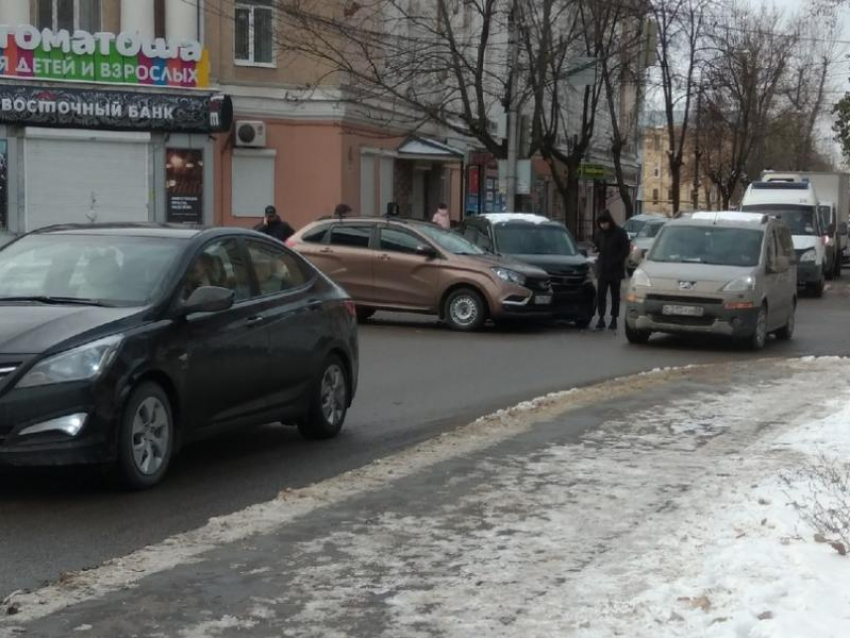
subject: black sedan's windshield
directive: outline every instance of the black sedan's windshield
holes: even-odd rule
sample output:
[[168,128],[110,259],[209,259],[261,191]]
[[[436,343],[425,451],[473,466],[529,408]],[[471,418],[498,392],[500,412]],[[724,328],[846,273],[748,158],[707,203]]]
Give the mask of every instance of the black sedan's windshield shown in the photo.
[[551,224],[518,223],[496,224],[495,231],[499,252],[508,255],[553,255],[574,256],[579,253],[567,229]]
[[71,234],[45,234],[28,236],[0,250],[0,300],[31,301],[43,303],[88,303],[111,306],[139,306],[149,303],[161,290],[168,272],[184,245],[184,240],[173,239]]
[[481,255],[486,254],[486,252],[457,233],[452,231],[445,230],[435,225],[424,224],[416,225],[416,229],[435,243],[441,248],[449,252],[460,255]]
[[800,236],[805,235],[818,235],[815,220],[814,207],[801,205],[777,204],[764,204],[762,205],[751,205],[742,207],[744,212],[760,212],[780,219],[787,225],[790,230],[792,235]]
[[650,253],[648,260],[658,262],[691,263],[746,267],[753,267],[759,264],[764,235],[763,230],[743,228],[727,228],[703,226],[671,226],[665,228],[656,241]]

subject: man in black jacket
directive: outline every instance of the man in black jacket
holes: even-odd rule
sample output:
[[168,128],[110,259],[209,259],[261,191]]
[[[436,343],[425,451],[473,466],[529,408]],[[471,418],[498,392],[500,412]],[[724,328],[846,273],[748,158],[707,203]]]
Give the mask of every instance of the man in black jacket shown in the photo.
[[295,232],[291,225],[281,219],[274,206],[266,206],[265,212],[264,221],[253,229],[270,236],[282,242],[286,242]]
[[603,330],[605,326],[605,316],[607,305],[607,298],[609,289],[611,296],[611,321],[607,328],[611,330],[616,330],[620,308],[621,294],[621,283],[625,276],[625,263],[630,251],[630,241],[626,232],[615,223],[609,211],[605,210],[597,219],[599,230],[596,241],[598,256],[597,266],[598,284],[598,310],[599,318],[596,326],[597,330]]

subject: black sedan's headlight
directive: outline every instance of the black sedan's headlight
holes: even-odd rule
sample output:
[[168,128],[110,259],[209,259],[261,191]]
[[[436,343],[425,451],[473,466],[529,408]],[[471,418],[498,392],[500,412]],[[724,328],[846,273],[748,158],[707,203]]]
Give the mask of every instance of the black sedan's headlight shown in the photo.
[[123,335],[115,335],[98,340],[59,354],[53,355],[39,362],[16,384],[16,388],[30,388],[71,382],[92,380],[98,377],[112,362],[123,339]]

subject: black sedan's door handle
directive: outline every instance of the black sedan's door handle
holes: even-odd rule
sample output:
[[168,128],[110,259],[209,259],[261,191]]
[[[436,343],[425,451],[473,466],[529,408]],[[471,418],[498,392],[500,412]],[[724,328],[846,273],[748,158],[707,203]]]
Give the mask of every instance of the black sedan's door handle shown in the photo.
[[266,319],[262,316],[254,316],[249,318],[248,317],[247,322],[248,326],[255,326],[260,324],[264,322],[265,320]]

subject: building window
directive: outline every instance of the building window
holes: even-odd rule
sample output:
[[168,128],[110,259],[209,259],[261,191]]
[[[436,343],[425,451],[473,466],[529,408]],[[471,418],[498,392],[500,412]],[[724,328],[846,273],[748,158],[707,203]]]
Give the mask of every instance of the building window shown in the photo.
[[154,0],[154,36],[157,38],[166,38],[165,0]]
[[658,204],[659,202],[659,190],[657,189],[653,189],[652,194],[653,204]]
[[274,66],[274,12],[272,0],[237,0],[235,7],[235,49],[234,53],[236,62],[243,65]]
[[93,33],[101,31],[101,5],[100,0],[36,0],[36,25],[39,29],[64,30],[72,31],[81,30]]
[[668,203],[672,203],[673,201],[673,189],[671,188],[669,189],[668,190],[668,197],[667,199]]
[[655,167],[654,170],[654,176],[655,178],[659,178],[660,176],[660,169],[657,167]]
[[273,205],[275,201],[275,172],[276,154],[274,150],[262,149],[235,149],[232,161],[232,213],[234,217],[262,217],[264,209],[269,205]]

